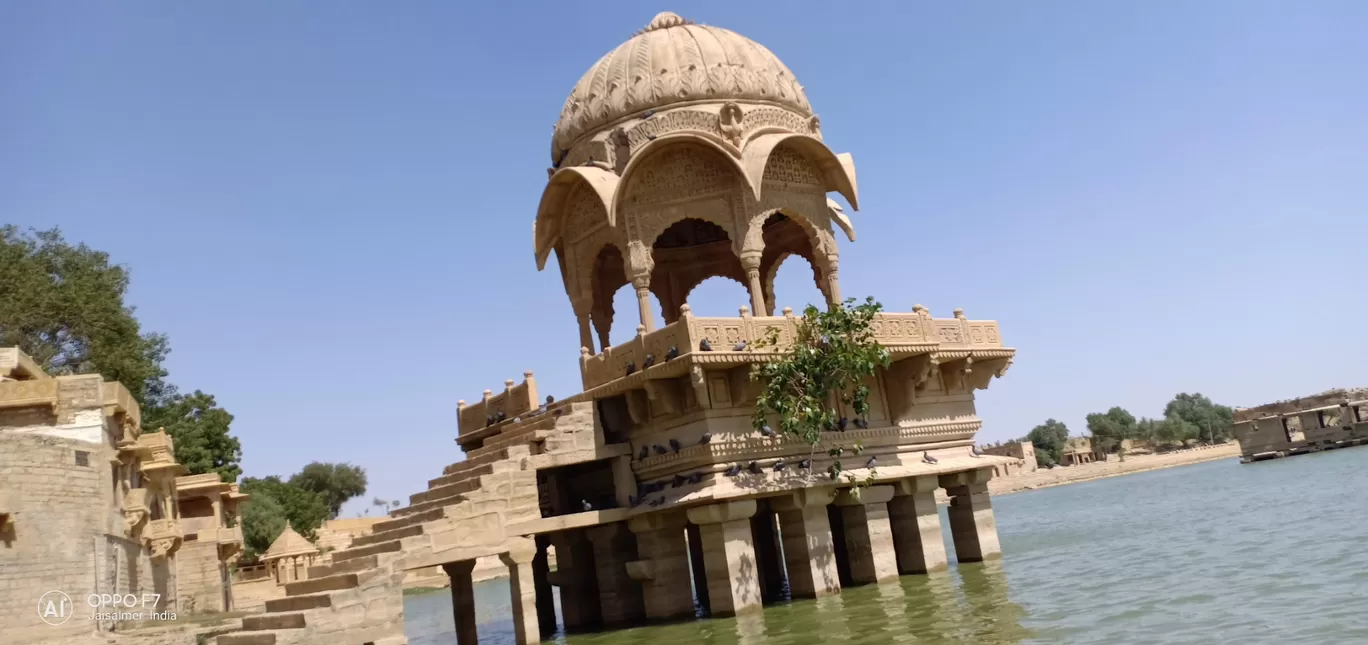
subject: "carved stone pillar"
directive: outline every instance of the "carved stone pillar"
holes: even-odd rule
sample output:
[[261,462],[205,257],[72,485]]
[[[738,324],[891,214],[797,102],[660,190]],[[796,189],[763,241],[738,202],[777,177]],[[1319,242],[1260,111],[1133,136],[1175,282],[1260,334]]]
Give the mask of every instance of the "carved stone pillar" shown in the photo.
[[538,623],[538,614],[532,563],[537,550],[532,539],[526,538],[514,538],[509,552],[500,555],[501,561],[508,567],[511,598],[511,610],[515,631],[515,645],[532,645],[540,642],[541,633]]
[[951,498],[948,514],[958,562],[974,562],[1001,557],[1001,551],[987,483],[992,477],[992,468],[983,468],[978,470],[941,475],[939,481]]
[[808,488],[795,491],[789,495],[771,499],[771,504],[778,513],[791,598],[816,597],[839,593],[841,587],[837,567],[837,559],[826,506],[833,501],[835,490],[831,488]]
[[654,317],[651,310],[650,297],[650,279],[649,275],[634,277],[632,283],[636,291],[641,325],[645,326],[645,331],[649,333],[655,329],[654,322]]
[[698,525],[708,586],[710,606],[713,616],[726,616],[760,609],[763,603],[755,568],[755,555],[749,519],[756,511],[755,500],[744,500],[690,508],[687,513],[690,521]]
[[562,621],[567,631],[584,630],[600,624],[601,618],[596,573],[594,567],[593,550],[582,529],[552,533],[551,542],[556,551],[557,561],[556,576],[560,591]]
[[839,258],[835,253],[828,255],[828,271],[826,277],[828,285],[827,293],[831,304],[838,305],[842,302],[842,298],[838,278],[838,272]]
[[455,629],[458,645],[478,645],[478,640],[472,574],[475,563],[474,559],[441,565],[450,579],[450,589],[452,597]]
[[858,500],[846,490],[837,496],[835,503],[840,508],[852,581],[855,585],[895,580],[898,576],[896,553],[888,517],[887,503],[893,496],[893,488],[889,486],[870,486],[861,489]]
[[681,513],[662,512],[634,518],[628,524],[629,529],[636,534],[639,561],[628,564],[628,572],[641,584],[646,618],[660,620],[694,616],[695,611],[690,576],[688,549],[685,539],[686,517]]
[[939,487],[938,477],[931,475],[925,475],[899,481],[894,484],[895,496],[887,503],[900,574],[942,572],[948,567],[939,514],[936,505],[935,492]]
[[641,586],[629,576],[627,565],[637,559],[637,540],[622,521],[610,524],[597,526],[588,529],[587,534],[594,550],[595,574],[597,578],[602,620],[607,625],[621,625],[638,621],[645,616]]
[[740,261],[747,277],[748,289],[751,301],[751,310],[758,315],[763,315],[767,311],[765,297],[760,275],[761,256],[762,252],[758,250],[742,251]]
[[592,294],[588,297],[583,297],[572,299],[572,305],[577,321],[579,330],[580,346],[590,349],[591,354],[595,352],[595,348],[591,323],[591,313],[593,302]]
[[533,569],[533,582],[535,590],[538,620],[541,636],[545,638],[555,633],[556,626],[556,614],[553,589],[549,579],[549,567],[548,548],[550,544],[549,536],[539,534],[535,539],[537,552],[532,563]]

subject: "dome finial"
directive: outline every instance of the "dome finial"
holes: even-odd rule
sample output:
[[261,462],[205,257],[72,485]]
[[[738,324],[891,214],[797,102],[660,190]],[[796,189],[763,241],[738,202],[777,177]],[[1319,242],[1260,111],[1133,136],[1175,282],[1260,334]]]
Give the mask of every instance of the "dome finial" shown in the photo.
[[661,12],[654,17],[642,32],[647,32],[689,24],[693,23],[672,12]]

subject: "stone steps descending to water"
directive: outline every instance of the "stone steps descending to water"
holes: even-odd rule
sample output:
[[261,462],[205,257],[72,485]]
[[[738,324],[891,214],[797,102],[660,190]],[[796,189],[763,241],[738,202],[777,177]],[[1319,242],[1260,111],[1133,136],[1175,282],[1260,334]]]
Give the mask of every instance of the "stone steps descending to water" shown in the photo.
[[356,588],[359,584],[358,573],[347,573],[318,578],[314,578],[286,584],[285,588],[287,597],[310,595],[322,592]]
[[285,613],[269,613],[247,616],[242,619],[242,630],[247,631],[264,631],[298,629],[304,628],[307,624],[305,612],[287,612]]

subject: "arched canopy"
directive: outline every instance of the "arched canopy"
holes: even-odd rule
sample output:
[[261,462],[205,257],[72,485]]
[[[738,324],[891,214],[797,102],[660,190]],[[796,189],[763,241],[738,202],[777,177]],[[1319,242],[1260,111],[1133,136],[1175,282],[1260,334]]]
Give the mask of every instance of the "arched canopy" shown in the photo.
[[[739,160],[717,141],[699,132],[682,131],[661,136],[643,145],[632,157],[623,170],[621,179],[616,187],[612,204],[622,204],[635,173],[641,168],[648,165],[652,157],[671,146],[685,144],[697,145],[713,150],[735,169],[737,180],[747,185],[758,195],[758,188],[750,180],[748,175]],[[610,211],[610,221],[616,221],[616,213]],[[642,240],[650,245],[650,240]]]
[[558,169],[552,176],[541,197],[534,226],[534,248],[538,270],[543,270],[550,253],[564,233],[562,229],[566,217],[565,208],[568,199],[576,187],[582,185],[589,187],[602,203],[611,227],[615,222],[614,197],[619,180],[615,173],[593,166],[577,166]]
[[795,150],[812,162],[822,177],[824,190],[835,191],[843,195],[854,209],[858,210],[858,194],[852,159],[849,154],[836,155],[819,140],[809,135],[792,133],[762,134],[746,142],[741,162],[751,187],[757,200],[761,198],[765,170],[775,149],[782,144]]

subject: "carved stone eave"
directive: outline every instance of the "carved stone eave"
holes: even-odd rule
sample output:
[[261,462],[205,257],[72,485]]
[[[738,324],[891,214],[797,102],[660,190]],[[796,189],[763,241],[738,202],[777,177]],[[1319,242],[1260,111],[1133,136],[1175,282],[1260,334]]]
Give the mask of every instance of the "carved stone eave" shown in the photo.
[[[713,136],[707,136],[697,131],[680,131],[661,136],[643,145],[639,151],[635,151],[623,171],[612,202],[615,209],[622,204],[626,189],[630,185],[633,174],[647,162],[656,153],[674,145],[687,144],[703,146],[718,152],[729,162],[738,179],[747,185],[754,194],[759,194],[759,189],[751,180],[743,165],[729,145]],[[617,221],[616,212],[609,210],[610,224]]]
[[534,227],[534,249],[538,270],[543,270],[550,253],[563,236],[562,225],[565,217],[564,208],[566,200],[577,185],[584,184],[589,186],[603,205],[611,227],[615,218],[614,200],[619,181],[618,176],[612,172],[596,166],[561,167],[552,174],[540,200]]
[[762,198],[764,172],[774,150],[781,144],[794,148],[816,167],[822,176],[825,190],[840,192],[855,210],[859,210],[855,179],[853,173],[853,160],[849,160],[850,168],[820,140],[809,135],[794,133],[760,135],[748,142],[742,154],[743,170],[757,202]]

